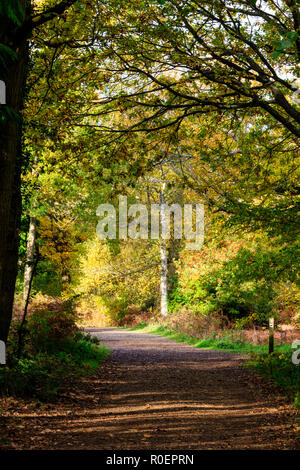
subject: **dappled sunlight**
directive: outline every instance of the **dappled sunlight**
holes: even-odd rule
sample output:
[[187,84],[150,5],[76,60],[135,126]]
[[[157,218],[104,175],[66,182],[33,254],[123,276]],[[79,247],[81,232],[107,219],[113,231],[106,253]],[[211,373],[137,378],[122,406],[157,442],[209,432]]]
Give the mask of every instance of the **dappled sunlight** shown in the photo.
[[[286,419],[286,410],[284,406],[280,409],[261,388],[252,384],[248,370],[239,368],[240,358],[223,352],[197,350],[193,347],[164,340],[157,336],[114,329],[102,330],[92,333],[101,336],[105,344],[111,343],[112,353],[92,382],[87,378],[83,379],[77,391],[70,390],[62,397],[59,406],[44,410],[19,412],[19,417],[26,428],[35,430],[30,439],[34,448],[43,448],[45,442],[59,449],[79,448],[98,449],[245,449],[275,448],[279,446],[284,435],[288,446],[293,446],[294,433]],[[143,337],[143,349],[139,346]]]

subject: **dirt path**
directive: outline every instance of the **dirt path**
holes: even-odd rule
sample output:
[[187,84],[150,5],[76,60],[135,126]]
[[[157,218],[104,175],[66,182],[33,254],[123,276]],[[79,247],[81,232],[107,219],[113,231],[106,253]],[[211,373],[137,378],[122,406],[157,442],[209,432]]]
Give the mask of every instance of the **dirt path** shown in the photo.
[[162,449],[296,449],[295,414],[283,398],[270,396],[269,392],[252,373],[240,367],[241,357],[217,351],[196,349],[190,346],[177,343],[162,337],[124,330],[100,329],[92,332],[112,350],[112,355],[101,368],[97,376],[83,381],[76,390],[70,390],[55,406],[43,405],[36,410],[21,408],[19,413],[20,425],[20,436],[14,434],[8,448],[47,449],[137,449]]

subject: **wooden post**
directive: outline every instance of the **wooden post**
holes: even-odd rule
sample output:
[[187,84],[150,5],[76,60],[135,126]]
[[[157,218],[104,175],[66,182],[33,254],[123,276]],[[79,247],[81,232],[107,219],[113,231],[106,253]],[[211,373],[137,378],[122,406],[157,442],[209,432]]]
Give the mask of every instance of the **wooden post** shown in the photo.
[[269,318],[269,354],[273,353],[274,351],[274,317],[270,317],[272,318]]

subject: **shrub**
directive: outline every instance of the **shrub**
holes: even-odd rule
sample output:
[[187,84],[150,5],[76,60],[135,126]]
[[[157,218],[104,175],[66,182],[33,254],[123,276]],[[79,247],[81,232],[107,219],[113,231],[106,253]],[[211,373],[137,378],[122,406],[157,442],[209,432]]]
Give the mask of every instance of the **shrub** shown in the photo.
[[34,352],[41,351],[54,351],[62,347],[65,342],[72,339],[77,329],[76,322],[76,318],[74,314],[70,312],[43,309],[35,311],[30,317],[27,324],[27,330],[30,337],[30,344]]
[[62,304],[50,305],[50,309],[41,309],[34,311],[30,317],[26,326],[26,337],[25,347],[21,358],[17,359],[15,355],[17,341],[18,323],[11,328],[8,346],[8,366],[0,368],[0,393],[36,397],[42,400],[54,400],[67,379],[87,374],[96,368],[108,353],[107,349],[99,345],[97,338],[79,331],[75,322],[75,317],[70,308],[67,311],[63,310]]
[[172,330],[185,334],[203,338],[218,334],[222,330],[227,329],[230,325],[227,318],[222,315],[222,312],[216,311],[208,315],[203,315],[196,313],[192,309],[184,308],[177,312],[171,313],[163,322],[166,326]]
[[[278,321],[296,318],[296,304],[295,299],[300,295],[292,275],[295,270],[292,254],[284,252],[284,247],[270,245],[269,240],[259,239],[253,240],[241,240],[235,243],[231,240],[226,240],[221,243],[212,243],[198,253],[188,252],[182,252],[177,267],[177,280],[169,297],[170,312],[179,311],[183,308],[191,310],[198,315],[210,315],[218,312],[241,327],[256,324],[262,326],[267,326],[269,317],[273,316]],[[289,277],[281,264],[293,266],[289,270]]]
[[134,305],[130,305],[127,309],[127,313],[118,321],[118,326],[134,327],[138,325],[142,322],[146,323],[150,321],[150,318],[153,318],[152,310],[150,309],[147,311],[143,311],[139,308]]
[[[25,397],[32,396],[44,400],[52,400],[56,396],[61,377],[66,374],[67,366],[70,361],[66,361],[66,358],[40,353],[33,358],[24,358],[19,360],[15,360],[12,366],[1,369],[0,380],[0,390],[2,394],[21,396]],[[68,367],[68,373],[70,373],[70,367]]]
[[293,363],[291,358],[292,354],[292,349],[291,351],[281,352],[275,352],[269,355],[267,354],[257,354],[253,355],[251,362],[265,378],[273,382],[277,386],[288,392],[289,396],[294,399],[295,403],[298,407],[300,395],[300,366]]

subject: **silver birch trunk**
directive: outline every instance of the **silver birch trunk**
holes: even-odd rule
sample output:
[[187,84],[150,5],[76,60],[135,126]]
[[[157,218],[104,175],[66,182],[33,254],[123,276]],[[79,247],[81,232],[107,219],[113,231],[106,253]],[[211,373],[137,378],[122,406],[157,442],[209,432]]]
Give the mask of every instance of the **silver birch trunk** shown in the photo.
[[27,244],[26,261],[24,273],[24,278],[23,297],[24,301],[26,301],[32,273],[34,261],[34,253],[36,234],[36,217],[30,217],[29,230]]
[[[161,263],[160,289],[161,297],[161,315],[165,318],[168,314],[168,308],[167,299],[168,295],[167,276],[168,267],[167,258],[167,250],[165,240],[161,237],[160,243]],[[162,228],[166,221],[165,200],[164,195],[165,187],[165,183],[163,183],[160,200],[161,198],[160,204],[161,226]]]

